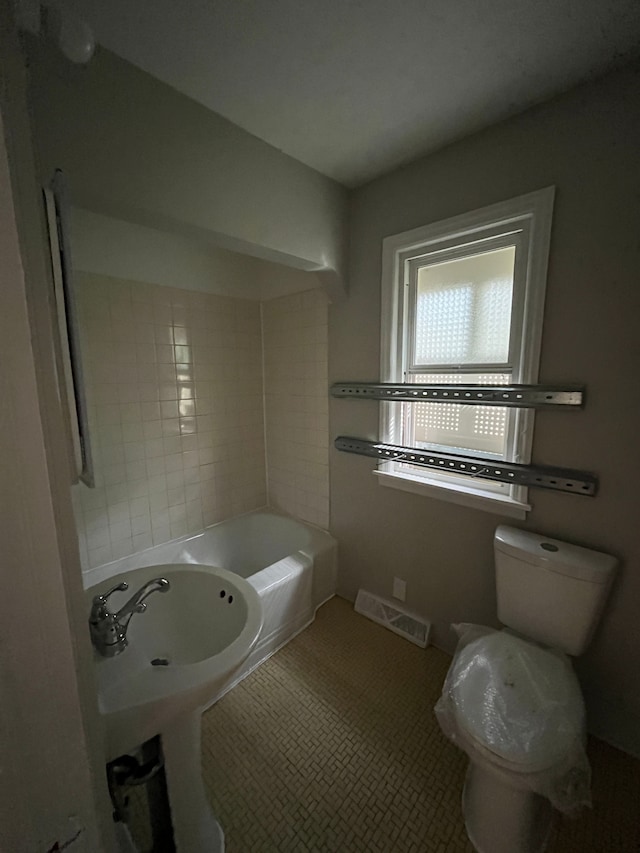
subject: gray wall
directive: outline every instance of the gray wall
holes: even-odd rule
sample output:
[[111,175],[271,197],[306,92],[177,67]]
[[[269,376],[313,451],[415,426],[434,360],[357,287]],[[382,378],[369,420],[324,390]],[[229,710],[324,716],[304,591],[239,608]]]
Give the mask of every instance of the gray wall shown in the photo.
[[[56,379],[56,358],[52,324],[50,259],[40,195],[35,173],[26,97],[26,81],[17,33],[11,24],[9,4],[0,3],[0,278],[2,305],[0,324],[1,396],[0,535],[4,584],[0,610],[0,627],[2,701],[0,712],[1,798],[0,849],[20,852],[48,849],[57,838],[63,846],[81,832],[77,850],[113,851],[113,825],[104,769],[104,756],[91,647],[86,626],[86,602],[82,586],[69,487],[68,444]],[[55,784],[63,766],[64,784]]]
[[73,204],[91,211],[197,239],[208,239],[220,246],[309,271],[317,271],[330,291],[340,296],[343,281],[347,192],[342,186],[286,155],[102,48],[88,66],[76,67],[56,56],[41,41],[33,45],[30,67],[30,95],[41,174],[47,180],[55,168],[62,168],[70,178]]
[[[330,312],[330,380],[376,380],[379,376],[381,238],[553,184],[557,186],[543,339],[540,378],[545,383],[582,382],[588,387],[586,411],[546,412],[537,414],[533,461],[595,471],[601,480],[600,494],[592,499],[531,489],[532,512],[521,526],[620,556],[619,576],[596,638],[586,656],[576,664],[587,696],[591,728],[613,742],[640,753],[640,578],[636,484],[640,423],[637,395],[640,303],[639,271],[640,175],[637,144],[640,138],[640,76],[637,67],[585,86],[370,183],[352,194],[349,298]],[[389,597],[394,574],[408,581],[407,605],[435,622],[435,642],[451,651],[455,639],[447,626],[456,620],[496,624],[492,539],[495,526],[508,518],[378,486],[371,460],[331,451],[331,527],[340,544],[340,593],[352,599],[360,586]],[[330,435],[378,436],[378,404],[373,402],[332,401]]]

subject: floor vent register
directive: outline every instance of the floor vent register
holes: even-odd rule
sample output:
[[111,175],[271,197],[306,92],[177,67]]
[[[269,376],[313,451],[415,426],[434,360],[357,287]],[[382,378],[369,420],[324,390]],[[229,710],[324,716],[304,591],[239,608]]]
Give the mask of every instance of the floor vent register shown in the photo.
[[430,623],[418,616],[400,608],[395,604],[365,590],[359,589],[354,607],[356,612],[387,628],[424,649],[428,644],[430,629]]

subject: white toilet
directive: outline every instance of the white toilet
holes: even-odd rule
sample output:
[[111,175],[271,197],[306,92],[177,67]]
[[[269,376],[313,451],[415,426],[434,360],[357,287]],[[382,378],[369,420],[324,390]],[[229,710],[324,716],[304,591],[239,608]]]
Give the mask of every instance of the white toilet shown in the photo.
[[554,649],[576,657],[586,649],[604,606],[617,562],[613,557],[514,528],[499,526],[494,538],[498,618],[508,629],[484,634],[468,643],[455,657],[448,679],[456,742],[471,756],[463,794],[463,809],[468,836],[479,853],[540,853],[546,846],[551,825],[552,807],[549,797],[556,802],[579,802],[581,792],[575,787],[584,786],[584,799],[588,800],[589,771],[583,747],[586,732],[584,706],[578,682],[566,658]]

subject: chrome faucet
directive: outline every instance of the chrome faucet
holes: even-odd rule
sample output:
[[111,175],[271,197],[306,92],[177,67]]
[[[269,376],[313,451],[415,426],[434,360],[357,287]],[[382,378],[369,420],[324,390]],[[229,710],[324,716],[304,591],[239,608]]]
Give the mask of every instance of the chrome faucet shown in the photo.
[[90,632],[93,645],[100,655],[107,657],[112,657],[121,653],[128,646],[127,631],[128,625],[133,614],[145,612],[147,606],[143,601],[154,592],[167,592],[170,588],[170,582],[164,578],[156,578],[146,583],[133,595],[117,613],[110,612],[107,606],[107,601],[110,595],[117,591],[125,591],[129,588],[127,582],[122,582],[105,594],[94,596],[89,620]]

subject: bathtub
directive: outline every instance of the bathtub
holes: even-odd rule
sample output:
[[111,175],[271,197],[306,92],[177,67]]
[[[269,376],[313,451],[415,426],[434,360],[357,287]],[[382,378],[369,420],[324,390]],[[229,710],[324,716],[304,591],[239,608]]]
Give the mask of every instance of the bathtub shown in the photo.
[[257,643],[249,657],[213,699],[211,704],[313,621],[317,608],[335,594],[337,569],[337,543],[329,533],[288,517],[269,511],[256,511],[218,523],[200,533],[168,542],[84,572],[84,587],[89,587],[111,576],[145,566],[169,564],[196,564],[222,567],[247,579],[259,593],[263,609],[263,627]]

